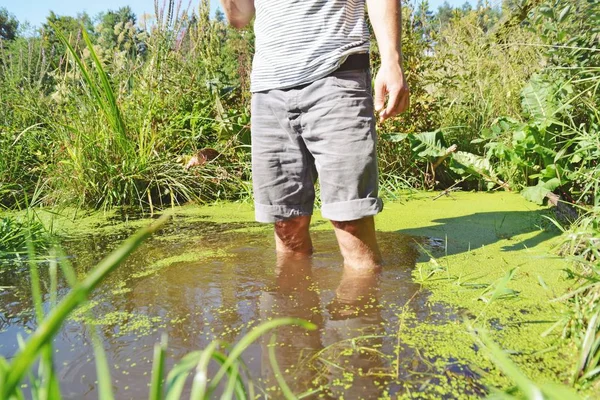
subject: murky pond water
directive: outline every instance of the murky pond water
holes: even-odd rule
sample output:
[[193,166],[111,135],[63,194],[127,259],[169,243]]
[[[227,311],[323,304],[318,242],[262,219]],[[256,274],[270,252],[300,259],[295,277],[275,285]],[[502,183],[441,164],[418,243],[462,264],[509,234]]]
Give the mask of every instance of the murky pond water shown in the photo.
[[[212,339],[219,338],[233,343],[259,322],[282,316],[303,318],[317,325],[319,329],[310,332],[298,327],[284,327],[276,330],[275,358],[295,393],[317,390],[317,394],[336,398],[345,393],[346,398],[376,398],[389,388],[389,382],[397,380],[398,362],[415,364],[412,370],[417,371],[421,362],[414,353],[398,346],[395,331],[405,304],[423,320],[452,318],[452,312],[433,313],[425,301],[427,296],[411,279],[411,273],[420,254],[418,244],[432,247],[426,238],[417,238],[397,233],[379,233],[379,239],[387,265],[380,276],[358,276],[343,268],[333,231],[315,231],[313,240],[317,251],[311,259],[277,259],[271,235],[264,231],[252,233],[243,229],[254,224],[216,224],[212,222],[187,222],[181,218],[145,244],[99,288],[84,311],[77,312],[56,338],[56,360],[63,391],[67,398],[96,398],[95,371],[89,331],[90,327],[98,326],[112,367],[117,398],[143,398],[147,396],[153,347],[163,333],[168,333],[168,348],[171,363],[191,351],[204,348]],[[9,358],[18,350],[17,337],[34,328],[26,270],[18,273],[4,269],[0,286],[11,286],[0,295],[1,353]],[[65,247],[78,271],[83,273],[128,234],[124,232],[110,236],[90,236],[66,242]],[[276,383],[267,350],[270,335],[248,349],[243,357],[259,387],[277,399]]]
[[[553,335],[543,338],[539,335],[551,325],[555,311],[547,301],[566,288],[559,260],[538,262],[548,248],[539,245],[552,236],[539,229],[540,212],[512,195],[488,197],[466,194],[462,197],[431,203],[431,199],[387,206],[387,218],[380,219],[378,237],[386,265],[379,276],[358,276],[344,269],[333,231],[317,217],[313,234],[315,254],[310,260],[277,259],[270,227],[250,222],[251,210],[248,206],[238,216],[234,207],[209,218],[201,213],[183,211],[158,234],[145,243],[96,290],[87,305],[75,313],[55,338],[55,361],[65,399],[94,399],[98,397],[90,329],[100,332],[110,365],[117,399],[147,399],[154,345],[168,334],[168,370],[187,353],[205,348],[215,338],[234,344],[255,325],[279,316],[303,318],[319,328],[310,332],[297,327],[282,327],[275,331],[274,357],[294,393],[311,393],[311,398],[369,399],[402,396],[412,398],[467,398],[485,395],[484,384],[511,385],[479,351],[463,322],[466,317],[488,328],[498,342],[512,352],[529,374],[558,380],[569,358],[559,351],[536,352],[545,345],[561,349]],[[35,328],[27,268],[2,267],[0,271],[0,354],[10,359],[18,350],[18,335],[25,337]],[[88,233],[79,232],[62,242],[68,259],[81,276],[136,229],[105,220]],[[260,398],[280,398],[269,353],[271,334],[251,346],[243,355]],[[520,270],[510,284],[517,296],[484,306],[485,290],[515,265]],[[59,297],[68,291],[63,281]],[[415,282],[419,277],[426,288]]]

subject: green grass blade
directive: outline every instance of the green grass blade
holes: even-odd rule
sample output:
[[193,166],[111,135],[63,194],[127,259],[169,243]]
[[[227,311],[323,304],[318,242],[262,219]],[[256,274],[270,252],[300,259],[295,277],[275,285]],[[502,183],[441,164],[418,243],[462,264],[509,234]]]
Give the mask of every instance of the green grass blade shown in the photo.
[[152,375],[149,398],[149,400],[161,400],[163,396],[162,389],[163,376],[164,372],[165,356],[167,345],[167,336],[163,335],[160,342],[155,345],[154,349],[154,353]]
[[596,367],[596,368],[591,370],[584,375],[582,376],[581,380],[586,380],[592,378],[597,375],[600,374],[600,367]]
[[60,41],[64,44],[78,66],[83,76],[84,80],[100,108],[104,110],[104,102],[98,90],[95,82],[84,63],[61,30],[54,24],[50,23]]
[[265,333],[280,326],[289,325],[297,325],[308,330],[313,330],[317,328],[316,325],[301,319],[295,318],[279,318],[261,324],[254,328],[239,341],[230,352],[227,360],[221,367],[211,382],[209,389],[209,396],[210,396],[221,380],[229,368],[242,353],[243,351]]
[[107,117],[113,126],[113,129],[120,135],[122,139],[125,139],[126,134],[125,125],[119,108],[116,99],[115,95],[107,75],[95,51],[92,43],[86,30],[82,24],[82,35],[90,53],[90,55],[94,63],[101,82],[104,96],[108,104],[103,103],[105,112]]
[[5,358],[4,357],[0,357],[0,393],[4,392],[3,391],[4,384],[9,369],[9,365]]
[[[47,398],[52,400],[61,398],[59,383],[54,368],[52,344],[48,343],[44,348],[43,353],[44,379],[43,378],[44,386],[44,394]],[[54,309],[56,307],[58,282],[57,275],[57,264],[55,258],[51,258],[49,265],[50,287],[50,309]]]
[[483,332],[479,331],[476,334],[483,346],[488,352],[492,360],[497,367],[512,380],[523,393],[528,400],[541,400],[544,398],[540,388],[539,388],[529,380],[498,345],[493,341]]
[[582,343],[580,351],[580,355],[575,372],[575,380],[585,371],[586,367],[590,358],[592,357],[591,350],[598,331],[598,325],[597,321],[600,316],[600,313],[596,312],[589,321]]
[[167,376],[165,400],[180,400],[184,385],[189,373],[198,363],[201,357],[202,353],[201,351],[195,351],[184,356],[174,367]]
[[218,341],[212,341],[207,348],[203,350],[196,368],[196,374],[194,375],[190,399],[193,400],[200,400],[205,398],[208,384],[208,366],[212,358],[218,344]]
[[61,259],[59,265],[64,276],[68,284],[71,288],[75,286],[78,282],[75,271],[63,250],[59,246],[55,246],[52,250],[52,257],[56,259]]
[[124,260],[146,239],[166,223],[169,217],[163,216],[153,224],[139,231],[127,240],[118,248],[101,261],[83,281],[75,286],[39,326],[29,339],[26,345],[13,359],[6,381],[4,392],[0,393],[0,398],[8,398],[20,381],[29,367],[34,361],[42,347],[51,340],[71,311],[86,300],[93,289]]
[[[34,375],[31,369],[27,371],[27,376],[29,380],[30,390],[32,400],[33,399],[40,399],[39,391],[41,383],[39,379]],[[25,346],[25,342],[21,335],[18,333],[17,338],[19,349],[23,349]],[[11,394],[16,397],[20,397],[17,394],[20,392],[20,388],[15,388],[15,391]],[[24,396],[21,393],[21,398]]]
[[[221,397],[221,400],[229,400],[233,399],[234,390],[239,378],[240,378],[239,373],[239,367],[238,362],[232,363],[228,373],[229,377],[226,387]],[[246,400],[244,399],[237,399],[240,400]]]
[[57,302],[58,280],[57,274],[58,270],[56,257],[53,256],[52,252],[49,263],[50,288],[50,308],[53,309],[55,308]]
[[324,388],[322,386],[316,389],[308,390],[305,392],[298,394],[297,397],[299,399],[309,398],[313,398],[316,394],[322,391],[323,391]]
[[52,343],[47,343],[42,350],[42,358],[40,362],[40,367],[42,379],[41,384],[40,399],[59,400],[61,397],[59,383],[54,369]]
[[40,281],[39,274],[35,259],[35,251],[31,237],[30,233],[27,241],[28,257],[28,262],[30,273],[31,282],[32,300],[33,298],[35,312],[38,324],[41,324],[44,317],[43,310],[43,302],[41,292]]
[[[60,398],[60,392],[57,378],[54,371],[53,362],[53,356],[51,343],[47,343],[41,349],[41,357],[39,367],[39,375],[41,379],[39,386],[38,396],[40,400],[52,399],[56,399]],[[29,232],[27,245],[28,249],[28,263],[30,271],[32,296],[38,325],[41,325],[44,318],[43,305],[43,297],[41,293],[41,288],[38,267],[35,258],[35,252],[31,235]],[[51,286],[55,286],[51,291],[50,296],[53,297],[52,290],[56,291],[56,270],[54,270],[54,274],[50,273],[51,277]]]
[[91,335],[94,353],[98,384],[98,400],[114,400],[111,376],[105,351],[102,343],[95,327],[92,327],[91,331]]
[[281,373],[281,371],[277,362],[274,348],[276,344],[276,335],[273,334],[271,337],[268,348],[269,358],[270,362],[275,378],[279,385],[284,395],[287,400],[297,400],[297,398],[287,384]]
[[542,386],[542,390],[544,394],[544,399],[553,400],[581,400],[582,398],[575,392],[571,388],[564,385],[553,383],[547,383]]
[[[254,391],[247,392],[242,376],[239,373],[237,377],[237,382],[235,388],[235,395],[237,399],[244,399],[248,398],[252,399],[256,397],[253,396]],[[220,363],[222,366],[227,360],[227,355],[216,350],[213,354],[213,359]],[[241,358],[238,362],[238,367],[242,367],[247,373],[247,368]],[[250,388],[252,388],[252,381],[250,378],[249,381]],[[227,373],[231,374],[231,369],[234,367],[230,367]]]

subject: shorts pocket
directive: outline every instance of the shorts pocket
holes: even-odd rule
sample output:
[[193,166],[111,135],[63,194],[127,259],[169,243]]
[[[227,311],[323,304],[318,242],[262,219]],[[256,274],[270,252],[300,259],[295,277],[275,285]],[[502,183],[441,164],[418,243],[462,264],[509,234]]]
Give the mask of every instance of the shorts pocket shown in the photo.
[[338,87],[346,89],[363,90],[367,90],[368,87],[367,82],[369,74],[366,70],[347,70],[345,71],[337,71],[331,74],[332,80],[334,85]]

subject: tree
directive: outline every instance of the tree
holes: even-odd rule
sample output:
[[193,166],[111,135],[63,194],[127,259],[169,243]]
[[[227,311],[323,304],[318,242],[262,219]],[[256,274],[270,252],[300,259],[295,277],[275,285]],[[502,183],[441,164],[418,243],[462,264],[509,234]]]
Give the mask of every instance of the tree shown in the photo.
[[453,15],[454,8],[447,2],[449,1],[445,1],[442,5],[438,7],[437,13],[437,17],[440,26],[444,26],[445,25],[452,19]]
[[19,24],[14,15],[10,14],[6,8],[2,7],[0,10],[0,39],[5,40],[14,40],[17,35],[17,31]]
[[429,10],[429,2],[426,0],[422,0],[418,3],[414,13],[414,29],[419,32],[423,40],[429,44],[432,40],[432,36],[434,25],[434,17],[433,12]]
[[79,39],[82,26],[87,30],[90,31],[92,27],[92,23],[91,19],[87,13],[78,14],[77,17],[65,16],[61,16],[56,14],[51,10],[44,24],[43,22],[41,32],[45,47],[53,47],[60,43],[60,41],[56,35],[55,30],[58,29],[67,37],[72,36]]
[[464,1],[466,2],[460,8],[463,13],[463,14],[467,14],[468,12],[472,11],[472,7],[470,3],[468,1]]
[[215,17],[214,17],[217,22],[224,22],[225,20],[225,15],[221,9],[220,8],[217,8],[216,12],[215,10]]
[[49,58],[50,65],[54,68],[58,67],[61,59],[64,55],[66,49],[58,37],[56,31],[58,30],[69,39],[73,46],[80,51],[83,51],[85,44],[82,39],[81,34],[82,27],[89,32],[93,25],[91,19],[87,13],[79,14],[76,17],[56,15],[52,10],[47,17],[46,22],[42,24],[41,33],[42,45]]
[[136,33],[134,27],[137,18],[129,6],[119,8],[117,11],[110,10],[105,13],[100,14],[99,18],[99,23],[96,28],[99,38],[99,42],[103,47],[108,49],[131,50],[136,47],[132,45],[135,43],[134,37]]

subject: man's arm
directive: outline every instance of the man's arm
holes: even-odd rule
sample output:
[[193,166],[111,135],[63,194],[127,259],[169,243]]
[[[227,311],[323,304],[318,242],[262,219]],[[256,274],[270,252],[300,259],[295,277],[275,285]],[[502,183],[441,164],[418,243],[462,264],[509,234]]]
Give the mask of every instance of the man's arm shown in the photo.
[[[369,17],[375,33],[381,57],[381,65],[375,80],[375,108],[379,115],[381,121],[394,116],[406,110],[409,105],[409,89],[405,79],[402,67],[401,38],[402,14],[400,0],[367,0]],[[388,98],[387,107],[385,103],[386,94]]]
[[234,27],[240,29],[245,27],[253,18],[255,13],[254,0],[220,0],[229,23]]

